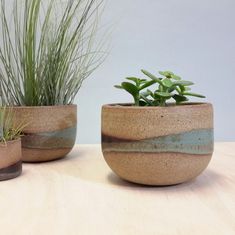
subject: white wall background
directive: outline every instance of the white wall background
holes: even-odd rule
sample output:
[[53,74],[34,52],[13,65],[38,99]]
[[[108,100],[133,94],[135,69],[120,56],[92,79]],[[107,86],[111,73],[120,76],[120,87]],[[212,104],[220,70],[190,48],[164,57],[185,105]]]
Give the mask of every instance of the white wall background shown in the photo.
[[156,73],[160,70],[171,70],[184,78],[195,82],[194,91],[207,95],[207,101],[213,102],[215,111],[215,137],[217,141],[235,141],[235,105],[234,101],[235,91],[235,0],[229,0],[109,0],[104,13],[102,25],[113,24],[112,45],[109,56],[103,65],[84,83],[76,101],[79,109],[78,116],[78,143],[100,143],[100,117],[102,104],[116,102],[127,102],[131,100],[130,96],[119,90],[113,88],[113,84],[119,84],[127,76],[139,76],[141,67]]

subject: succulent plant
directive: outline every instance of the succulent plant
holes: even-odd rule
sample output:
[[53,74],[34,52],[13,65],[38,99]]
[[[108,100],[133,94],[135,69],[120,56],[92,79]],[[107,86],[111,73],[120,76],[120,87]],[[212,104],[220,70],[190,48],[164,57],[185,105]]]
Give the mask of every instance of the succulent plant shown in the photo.
[[[141,70],[143,74],[147,76],[149,79],[144,79],[133,77],[127,77],[128,82],[122,82],[121,85],[115,85],[116,88],[123,89],[125,90],[133,96],[135,106],[166,106],[168,101],[173,99],[177,105],[178,105],[189,100],[187,96],[192,96],[200,98],[206,98],[203,95],[191,92],[191,87],[194,83],[190,81],[182,80],[180,76],[177,75],[170,71],[158,71],[161,77],[157,77],[151,73],[145,70]],[[153,91],[147,88],[157,83],[157,88]]]

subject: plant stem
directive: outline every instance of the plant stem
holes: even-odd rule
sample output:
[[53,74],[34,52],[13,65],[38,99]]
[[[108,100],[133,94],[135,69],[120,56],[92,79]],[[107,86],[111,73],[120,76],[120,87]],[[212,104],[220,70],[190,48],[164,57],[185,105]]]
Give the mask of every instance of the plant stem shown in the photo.
[[135,98],[135,106],[139,106],[139,98]]

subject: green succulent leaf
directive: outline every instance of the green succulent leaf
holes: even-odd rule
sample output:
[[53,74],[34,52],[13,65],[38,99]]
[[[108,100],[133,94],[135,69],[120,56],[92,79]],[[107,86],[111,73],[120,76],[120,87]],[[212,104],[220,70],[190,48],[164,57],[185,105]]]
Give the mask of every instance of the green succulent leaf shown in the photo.
[[130,80],[136,82],[134,83],[139,83],[141,79],[134,77],[126,77],[127,80]]
[[148,93],[147,95],[142,93],[141,95],[140,93],[140,97],[149,105],[152,105],[151,99],[150,101],[147,97],[150,95]]
[[148,92],[149,96],[150,96],[154,99],[155,98],[153,92],[149,90],[145,91]]
[[160,74],[168,78],[170,78],[175,74],[173,72],[169,71],[159,71],[159,75]]
[[120,89],[125,89],[120,85],[116,85],[113,87]]
[[140,95],[142,95],[146,97],[150,96],[150,95],[153,93],[149,90],[146,91],[141,93]]
[[148,80],[145,79],[140,79],[140,83],[144,83]]
[[165,71],[165,73],[170,75],[174,75],[175,74],[171,71]]
[[168,88],[172,87],[174,83],[169,79],[167,78],[165,79],[163,79],[162,82],[163,86],[167,87]]
[[152,106],[159,106],[160,104],[159,100],[153,100],[152,102]]
[[181,77],[174,74],[174,75],[171,76],[172,79],[177,80],[181,80]]
[[161,79],[157,78],[156,76],[145,70],[141,70],[143,74],[144,74],[153,80],[154,80],[161,85],[162,85],[162,83]]
[[173,95],[173,94],[166,92],[155,92],[156,95],[161,97],[168,98],[172,97]]
[[188,98],[182,95],[175,94],[172,98],[177,102],[175,103],[179,103],[183,102],[188,101]]
[[156,83],[156,81],[155,80],[151,80],[151,81],[146,82],[138,89],[141,90],[142,90]]
[[139,92],[137,87],[131,83],[127,82],[123,82],[122,85],[123,89],[124,89],[128,92],[134,97],[135,97],[137,96]]
[[161,71],[159,71],[159,74],[163,76],[165,76],[165,72]]
[[[182,89],[181,91],[182,87],[181,86],[181,90],[179,86],[178,88],[176,85],[175,89],[181,96],[182,93]],[[183,86],[183,88],[184,88],[184,87]]]
[[194,85],[194,83],[190,81],[182,80],[178,80],[180,81],[176,81],[172,83],[176,86],[178,85],[181,86],[179,85],[185,86],[189,86]]
[[180,93],[179,91],[180,94],[184,92],[185,92],[186,88],[187,87],[183,85],[179,85],[179,87]]
[[148,105],[145,101],[141,100],[139,102],[139,106],[148,106]]
[[206,98],[206,96],[200,94],[188,92],[184,92],[183,95],[188,96],[192,96],[200,98]]
[[169,94],[170,93],[176,90],[177,90],[178,87],[173,86],[169,88],[168,89]]
[[176,89],[179,94],[183,94],[184,92],[189,91],[192,89],[186,86],[180,85],[178,86],[180,87],[176,87]]

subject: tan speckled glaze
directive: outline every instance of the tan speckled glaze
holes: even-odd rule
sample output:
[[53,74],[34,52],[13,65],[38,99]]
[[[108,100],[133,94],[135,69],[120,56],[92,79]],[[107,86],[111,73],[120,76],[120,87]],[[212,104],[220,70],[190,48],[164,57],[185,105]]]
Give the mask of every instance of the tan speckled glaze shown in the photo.
[[5,180],[9,179],[14,178],[20,175],[22,171],[22,165],[21,160],[22,162],[21,145],[21,141],[20,139],[16,139],[18,140],[9,141],[5,143],[0,143],[0,180]]
[[72,149],[74,145],[76,137],[77,113],[77,105],[65,105],[63,106],[41,106],[29,107],[25,106],[19,107],[14,107],[15,117],[15,123],[25,123],[28,125],[23,129],[24,135],[22,138],[22,155],[23,161],[28,162],[40,162],[53,160],[61,158],[67,155]]
[[194,178],[200,174],[207,166],[212,156],[213,150],[213,108],[211,104],[205,103],[189,103],[184,105],[164,107],[136,107],[128,105],[104,105],[102,109],[102,149],[104,157],[107,163],[114,172],[122,178],[132,182],[149,185],[171,185],[184,182]]

